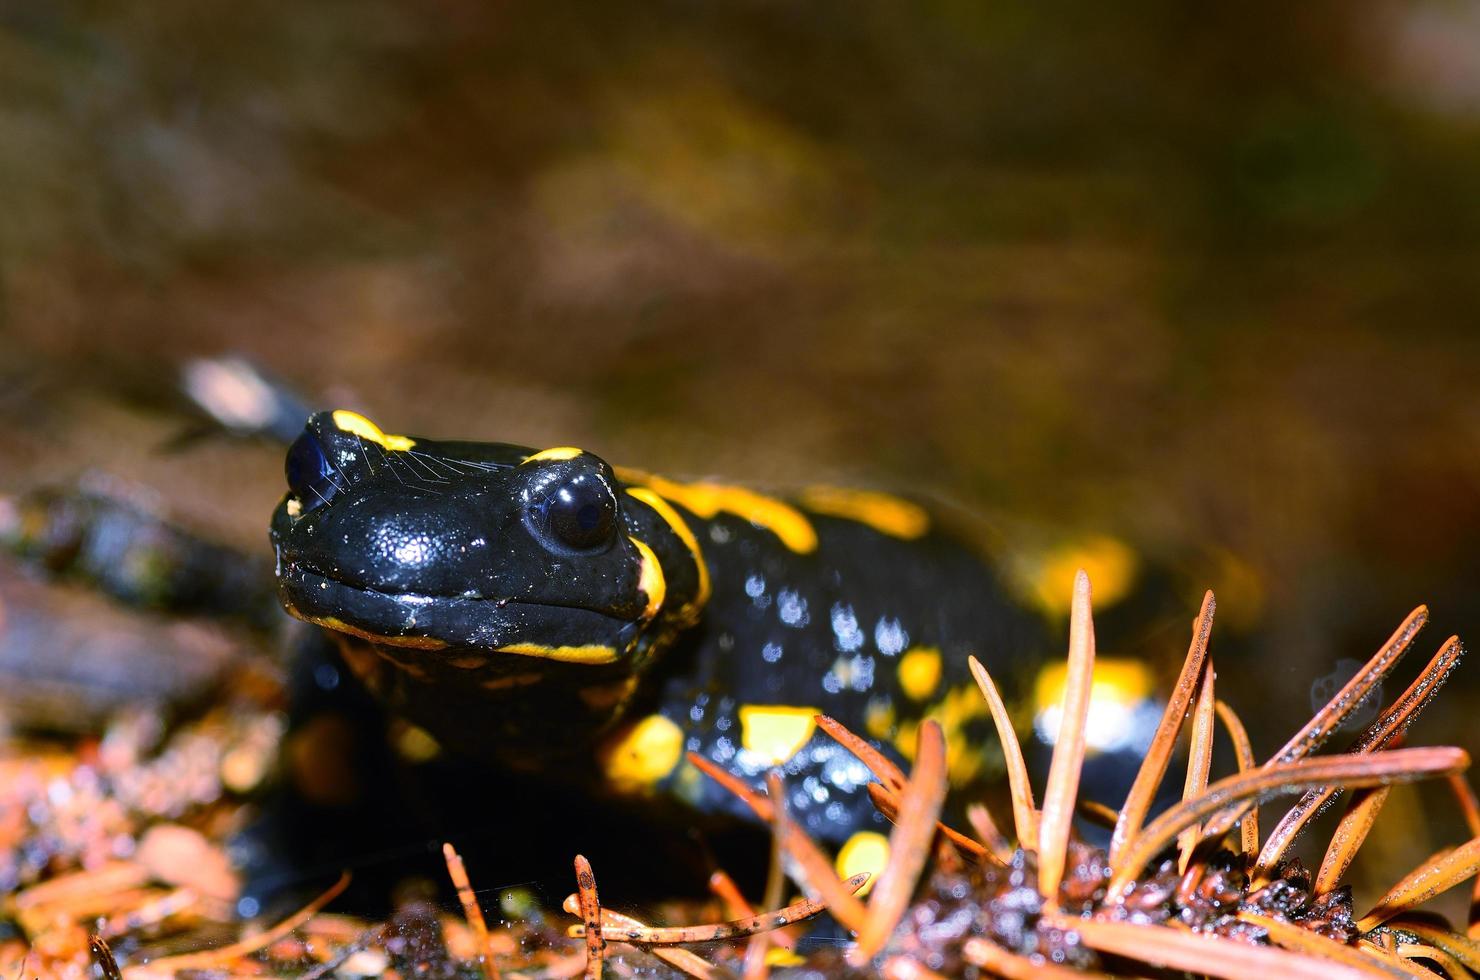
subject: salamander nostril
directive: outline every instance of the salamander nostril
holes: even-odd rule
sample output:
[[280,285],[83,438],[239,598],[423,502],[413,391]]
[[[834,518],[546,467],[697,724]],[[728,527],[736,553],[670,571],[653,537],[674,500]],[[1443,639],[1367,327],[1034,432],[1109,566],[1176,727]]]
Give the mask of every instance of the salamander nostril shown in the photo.
[[310,432],[304,432],[291,446],[285,459],[285,474],[290,491],[301,500],[304,510],[311,510],[329,501],[338,490],[335,472],[326,454],[316,438]]

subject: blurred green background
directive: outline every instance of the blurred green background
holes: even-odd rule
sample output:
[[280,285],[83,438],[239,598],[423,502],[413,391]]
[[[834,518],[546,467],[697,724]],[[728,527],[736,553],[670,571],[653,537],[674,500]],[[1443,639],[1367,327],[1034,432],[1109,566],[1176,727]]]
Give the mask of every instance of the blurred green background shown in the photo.
[[[1015,568],[1099,534],[1127,543],[1150,570],[1140,587],[1167,622],[1108,642],[1168,662],[1180,656],[1202,587],[1219,589],[1227,639],[1219,675],[1270,747],[1308,713],[1311,685],[1343,658],[1365,659],[1414,604],[1431,602],[1438,622],[1414,656],[1425,658],[1449,631],[1480,635],[1480,7],[1473,3],[775,3],[490,3],[450,0],[244,4],[177,0],[146,5],[3,3],[0,14],[0,489],[106,469],[143,481],[181,516],[257,549],[282,479],[277,448],[216,442],[159,453],[178,423],[173,380],[186,357],[241,352],[324,402],[362,407],[392,431],[587,447],[621,463],[782,487],[820,480],[919,492],[982,518]],[[1423,734],[1473,744],[1463,698],[1441,699]]]

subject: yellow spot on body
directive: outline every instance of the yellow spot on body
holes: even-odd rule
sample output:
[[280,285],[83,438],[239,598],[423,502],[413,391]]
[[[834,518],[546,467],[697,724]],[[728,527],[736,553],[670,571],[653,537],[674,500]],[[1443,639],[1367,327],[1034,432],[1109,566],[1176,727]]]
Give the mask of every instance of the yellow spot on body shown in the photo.
[[[968,727],[973,721],[986,717],[989,712],[978,690],[971,684],[949,689],[940,700],[924,710],[924,716],[935,718],[941,726],[946,740],[948,777],[953,785],[969,784],[985,765],[984,748],[969,737]],[[900,722],[892,741],[896,749],[907,759],[913,761],[916,752],[919,722],[912,719]]]
[[614,711],[631,696],[639,682],[638,677],[634,676],[615,682],[580,688],[577,693],[583,702],[594,711]]
[[919,724],[918,720],[908,720],[899,722],[893,741],[895,748],[908,760],[913,761],[916,750]]
[[963,723],[971,719],[989,717],[990,710],[985,700],[974,683],[968,683],[948,691],[943,704],[943,711],[950,717]]
[[1265,610],[1266,594],[1264,578],[1255,566],[1233,552],[1221,551],[1214,555],[1214,566],[1209,573],[1212,579],[1211,585],[1220,603],[1219,615],[1220,623],[1233,626],[1236,630],[1253,628],[1261,622]]
[[666,596],[666,581],[661,564],[652,550],[647,544],[634,537],[628,536],[630,540],[640,553],[642,560],[639,576],[639,588],[648,599],[642,615],[643,620],[650,620],[658,613]]
[[974,720],[988,717],[990,712],[978,689],[972,683],[949,690],[938,705],[931,712],[941,723],[947,734],[963,730]]
[[901,687],[907,696],[916,701],[922,701],[934,694],[940,682],[942,666],[940,650],[933,647],[918,647],[909,649],[900,659],[897,670]]
[[659,714],[653,714],[626,728],[605,745],[600,763],[612,788],[623,793],[639,793],[651,791],[654,785],[673,771],[680,761],[683,747],[683,732],[674,722]]
[[[1149,667],[1135,659],[1102,657],[1095,660],[1091,693],[1091,704],[1100,703],[1135,704],[1149,697],[1153,689],[1153,680]],[[1045,666],[1035,681],[1035,708],[1040,711],[1061,705],[1067,681],[1067,666],[1061,662]]]
[[784,968],[801,966],[805,964],[806,960],[797,954],[780,946],[769,946],[766,951],[764,959],[767,966]]
[[378,692],[381,687],[381,674],[383,666],[390,662],[377,654],[371,645],[354,642],[348,635],[341,635],[336,638],[338,647],[344,660],[356,677],[372,692]]
[[939,720],[946,736],[948,777],[952,785],[961,786],[974,781],[988,759],[1000,760],[1000,753],[986,754],[984,745],[973,741],[968,734],[968,727],[974,720],[986,718],[990,712],[978,689],[971,683],[949,690],[934,713]]
[[795,507],[778,499],[743,488],[714,482],[681,483],[638,471],[624,469],[618,471],[618,476],[626,482],[646,485],[661,496],[684,507],[702,518],[712,518],[722,512],[732,514],[773,532],[789,550],[801,554],[815,552],[818,542],[816,532],[808,518]]
[[1139,558],[1130,547],[1117,539],[1106,536],[1094,536],[1047,552],[1031,565],[1028,584],[1031,597],[1044,611],[1056,616],[1067,616],[1070,606],[1073,582],[1077,571],[1082,568],[1090,575],[1095,587],[1095,603],[1097,609],[1107,608],[1125,598],[1134,586],[1139,570]]
[[552,646],[533,643],[518,643],[497,648],[499,652],[508,653],[572,663],[593,664],[603,664],[615,662],[618,658],[617,651],[612,647],[604,645]]
[[332,412],[332,420],[339,429],[375,443],[388,450],[403,451],[410,449],[415,445],[415,440],[405,436],[385,434],[374,422],[359,414],[345,409]]
[[648,487],[630,487],[627,492],[636,499],[651,507],[667,524],[688,550],[696,566],[697,586],[695,597],[678,611],[681,618],[691,618],[704,606],[711,594],[710,574],[697,539],[686,522],[670,504]]
[[440,745],[434,737],[424,729],[407,723],[400,723],[392,733],[392,740],[396,751],[401,758],[414,763],[425,763],[439,756],[442,750]]
[[956,732],[947,739],[947,764],[948,780],[951,785],[958,786],[969,784],[981,770],[983,761],[981,747],[974,745],[960,732]]
[[573,447],[553,447],[530,455],[521,461],[521,465],[532,462],[551,460],[555,461],[568,460],[582,454],[583,450]]
[[867,895],[888,861],[890,850],[888,839],[882,834],[872,831],[858,831],[844,843],[837,856],[835,866],[840,877],[845,879],[859,873],[868,872],[872,875],[856,895],[862,896]]
[[769,765],[779,765],[794,756],[812,736],[816,728],[815,716],[821,712],[819,708],[808,706],[760,705],[743,705],[738,710],[741,727],[742,747],[762,757]]
[[696,806],[700,804],[710,785],[708,777],[696,767],[687,763],[679,767],[673,779],[664,790],[678,799],[688,801]]
[[519,674],[480,681],[480,688],[491,691],[505,691],[513,688],[526,686],[540,682],[544,679],[544,675],[539,673],[531,673],[527,674]]
[[871,737],[881,740],[888,738],[893,731],[896,715],[894,706],[890,701],[882,699],[871,699],[866,709],[865,720],[865,729]]
[[853,685],[855,675],[858,671],[855,658],[844,655],[840,655],[829,668],[828,677],[837,684],[839,690]]
[[[1143,737],[1150,738],[1152,724],[1142,707],[1149,707],[1153,689],[1153,678],[1150,669],[1140,661],[1121,658],[1097,658],[1094,669],[1090,699],[1084,730],[1085,747],[1091,753],[1129,747]],[[1068,677],[1061,664],[1058,670],[1046,668],[1039,674],[1034,687],[1035,728],[1043,739],[1051,744],[1056,742],[1062,717],[1062,700]]]
[[864,524],[884,534],[907,540],[919,538],[928,532],[931,523],[928,512],[917,504],[885,493],[824,486],[812,486],[803,491],[798,499],[805,508],[816,513],[843,518]]
[[302,512],[302,502],[296,497],[289,497],[285,502],[285,511],[290,518],[298,518]]

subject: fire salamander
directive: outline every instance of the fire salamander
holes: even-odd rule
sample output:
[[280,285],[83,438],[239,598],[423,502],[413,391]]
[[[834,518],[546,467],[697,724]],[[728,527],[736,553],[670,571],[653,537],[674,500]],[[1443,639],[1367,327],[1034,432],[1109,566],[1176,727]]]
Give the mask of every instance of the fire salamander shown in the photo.
[[275,511],[271,528],[281,600],[293,615],[333,631],[351,668],[378,699],[453,751],[514,771],[552,773],[588,781],[608,796],[675,799],[699,812],[749,816],[741,804],[685,760],[694,751],[756,783],[773,766],[785,773],[792,813],[816,837],[863,846],[883,825],[862,789],[870,777],[860,762],[818,730],[813,716],[823,712],[908,759],[921,718],[938,717],[948,734],[950,777],[957,785],[981,778],[995,734],[966,666],[969,653],[1005,674],[1046,654],[1042,619],[1014,605],[984,560],[934,526],[930,514],[916,504],[883,494],[815,488],[787,500],[716,482],[680,482],[616,466],[577,448],[531,449],[497,443],[451,442],[387,434],[362,415],[340,410],[313,415],[287,455],[288,494]]

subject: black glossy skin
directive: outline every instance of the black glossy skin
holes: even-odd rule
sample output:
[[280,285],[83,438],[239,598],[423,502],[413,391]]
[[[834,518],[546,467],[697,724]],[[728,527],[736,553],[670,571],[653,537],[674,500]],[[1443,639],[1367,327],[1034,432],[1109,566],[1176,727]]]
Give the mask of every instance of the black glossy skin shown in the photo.
[[[813,705],[860,734],[867,733],[870,712],[892,709],[896,719],[879,745],[898,761],[901,756],[890,741],[900,727],[920,721],[947,693],[969,687],[973,705],[982,703],[967,669],[967,657],[976,654],[994,673],[1014,681],[1023,668],[1041,659],[1046,649],[1041,623],[1010,603],[992,573],[978,557],[942,534],[905,542],[850,520],[811,514],[820,541],[816,553],[798,556],[742,518],[723,515],[697,524],[715,586],[703,622],[670,653],[674,668],[661,680],[661,711],[687,731],[686,746],[759,785],[770,765],[742,751],[737,710],[745,704]],[[860,827],[885,827],[862,788],[873,777],[850,753],[820,731],[780,769],[786,777],[791,812],[814,836],[839,841]],[[913,647],[937,647],[941,652],[941,679],[935,694],[919,701],[904,694],[896,674],[900,654]],[[749,809],[709,779],[685,780],[679,772],[667,784],[699,808],[747,817]],[[961,747],[995,761],[1002,757],[985,711],[963,725]]]
[[[338,631],[350,664],[378,697],[458,751],[508,768],[556,774],[600,786],[599,751],[629,723],[659,712],[683,731],[684,747],[756,780],[771,763],[742,747],[739,709],[744,705],[804,706],[828,713],[861,734],[873,726],[887,752],[896,755],[891,736],[970,684],[965,658],[972,653],[1007,678],[1046,652],[1042,624],[1010,603],[988,565],[953,539],[933,531],[907,541],[852,520],[807,513],[818,546],[808,554],[792,550],[771,530],[725,510],[705,518],[669,499],[698,542],[713,589],[706,603],[694,609],[700,584],[695,555],[667,520],[592,454],[525,461],[534,452],[514,445],[416,441],[406,452],[343,430],[325,412],[310,419],[289,494],[272,517],[281,597],[292,613]],[[784,764],[793,813],[815,834],[834,841],[882,822],[862,791],[868,772],[820,731]],[[542,523],[541,505],[573,479],[609,488],[615,509],[612,532],[598,547],[568,549]],[[739,802],[684,762],[647,791],[710,813],[749,814]],[[900,656],[918,646],[940,649],[941,682],[919,701],[904,694],[897,671]],[[531,644],[554,646],[608,645],[616,652],[607,663],[562,662],[496,648]],[[997,757],[985,711],[975,711],[953,729],[953,748]],[[662,605],[643,588],[642,554],[635,541],[645,542],[662,567]],[[328,465],[316,472],[313,464],[321,449]]]

